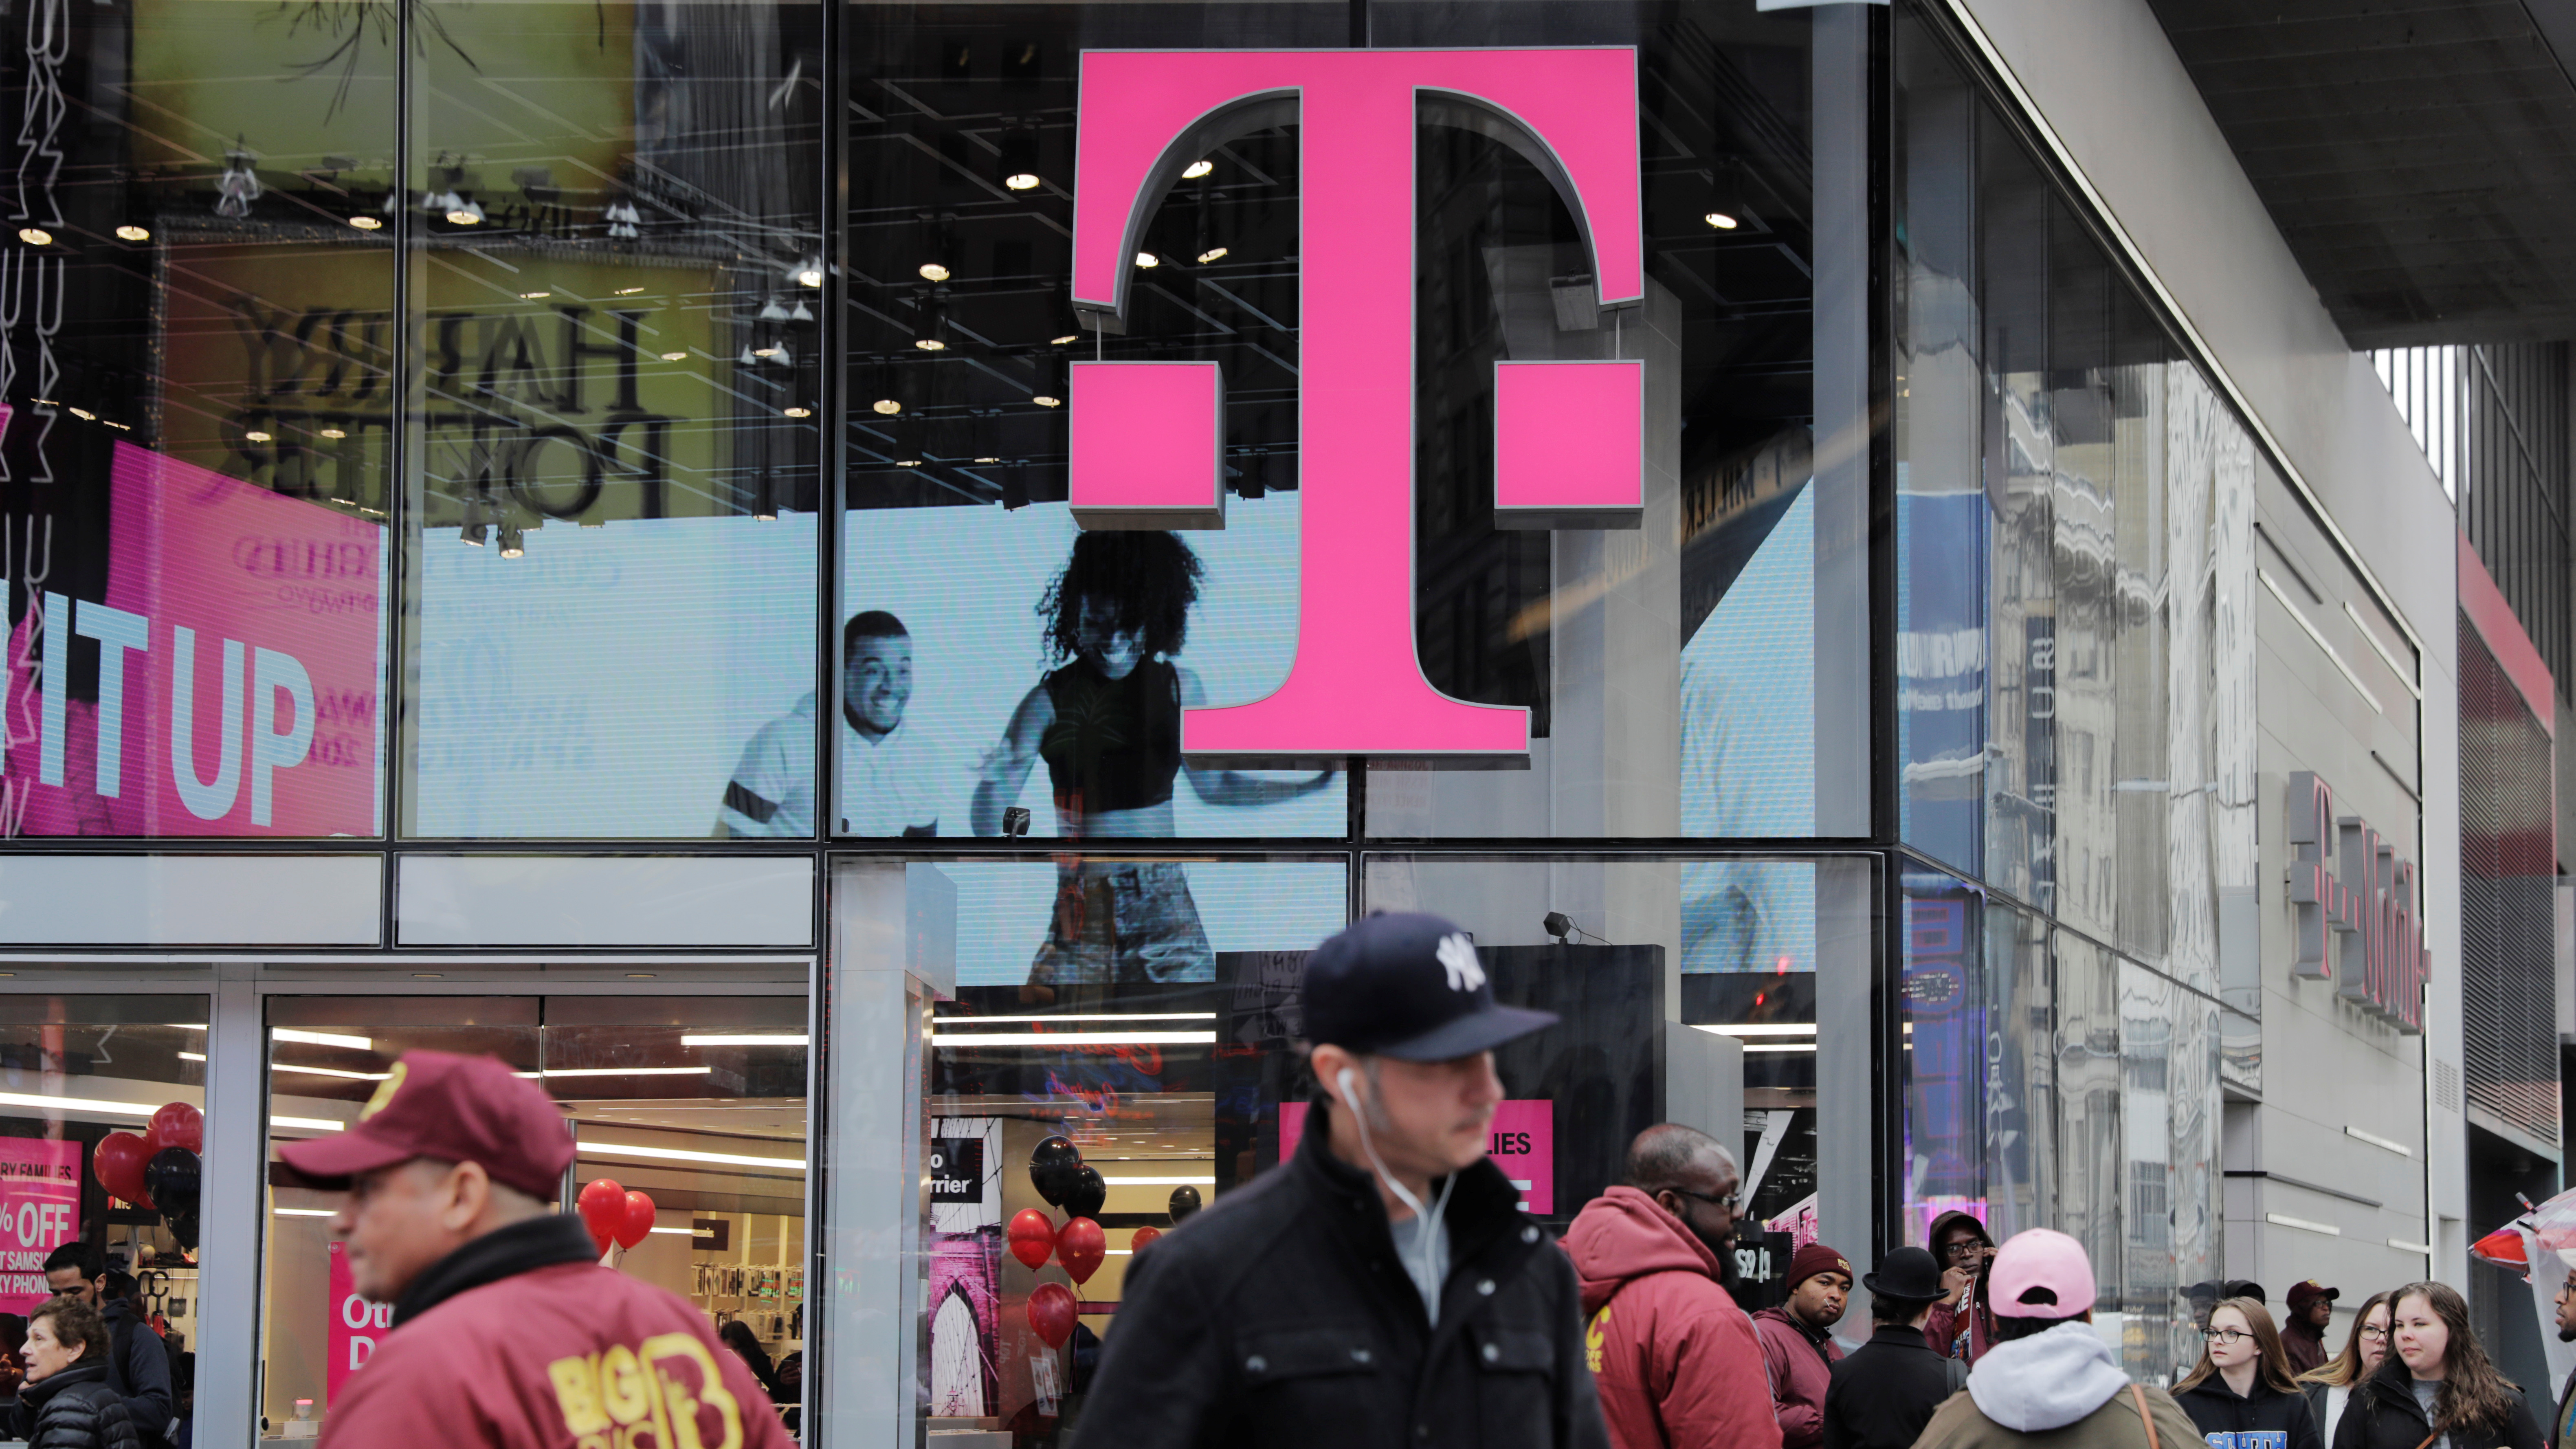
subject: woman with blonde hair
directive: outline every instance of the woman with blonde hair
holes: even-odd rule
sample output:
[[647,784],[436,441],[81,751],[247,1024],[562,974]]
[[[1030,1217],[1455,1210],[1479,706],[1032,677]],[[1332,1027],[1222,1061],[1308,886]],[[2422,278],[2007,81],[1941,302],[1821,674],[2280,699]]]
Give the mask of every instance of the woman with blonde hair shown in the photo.
[[2323,1440],[2307,1400],[2299,1389],[2275,1324],[2260,1300],[2247,1297],[2230,1297],[2214,1305],[2209,1316],[2203,1359],[2175,1389],[2175,1396],[2213,1449],[2323,1449]]
[[2458,1290],[2434,1281],[2404,1285],[2392,1294],[2390,1348],[2375,1372],[2360,1384],[2338,1426],[2334,1449],[2541,1449],[2542,1435],[2521,1391],[2496,1370],[2469,1326],[2467,1305]]
[[2384,1292],[2373,1295],[2359,1306],[2342,1353],[2298,1379],[2329,1445],[2333,1442],[2341,1418],[2355,1391],[2376,1371],[2387,1352],[2391,1302],[2390,1294]]

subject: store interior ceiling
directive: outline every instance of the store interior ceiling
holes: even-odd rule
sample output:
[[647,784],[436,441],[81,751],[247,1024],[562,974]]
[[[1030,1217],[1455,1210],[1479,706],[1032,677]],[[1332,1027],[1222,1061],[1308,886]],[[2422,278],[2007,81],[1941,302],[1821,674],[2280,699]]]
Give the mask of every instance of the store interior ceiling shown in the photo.
[[2576,0],[2466,0],[2394,5],[2378,0],[2148,0],[2231,147],[2325,306],[2356,350],[2421,345],[2549,341],[2576,337],[2576,190],[2565,183],[2576,143]]

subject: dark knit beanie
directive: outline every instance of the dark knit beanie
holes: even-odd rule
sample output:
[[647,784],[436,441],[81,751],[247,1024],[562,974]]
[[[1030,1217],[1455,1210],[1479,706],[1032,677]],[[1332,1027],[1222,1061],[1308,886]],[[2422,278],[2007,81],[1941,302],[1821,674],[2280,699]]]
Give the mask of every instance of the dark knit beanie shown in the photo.
[[1837,1272],[1849,1279],[1855,1277],[1851,1265],[1838,1251],[1820,1242],[1810,1242],[1796,1250],[1790,1261],[1785,1290],[1793,1293],[1806,1280],[1820,1273]]

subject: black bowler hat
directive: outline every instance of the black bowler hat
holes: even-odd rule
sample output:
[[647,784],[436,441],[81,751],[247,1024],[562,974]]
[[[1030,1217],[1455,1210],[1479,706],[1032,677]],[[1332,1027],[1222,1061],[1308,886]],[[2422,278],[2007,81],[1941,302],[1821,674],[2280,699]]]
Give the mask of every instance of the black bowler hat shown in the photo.
[[1907,1246],[1893,1250],[1882,1259],[1876,1269],[1863,1277],[1863,1285],[1872,1295],[1893,1300],[1927,1302],[1942,1297],[1941,1272],[1931,1253],[1924,1248]]
[[1301,993],[1306,1036],[1312,1044],[1335,1044],[1353,1052],[1421,1062],[1443,1061],[1487,1051],[1558,1022],[1554,1013],[1497,1005],[1469,935],[1444,918],[1422,913],[1374,913],[1324,941],[1306,959]]

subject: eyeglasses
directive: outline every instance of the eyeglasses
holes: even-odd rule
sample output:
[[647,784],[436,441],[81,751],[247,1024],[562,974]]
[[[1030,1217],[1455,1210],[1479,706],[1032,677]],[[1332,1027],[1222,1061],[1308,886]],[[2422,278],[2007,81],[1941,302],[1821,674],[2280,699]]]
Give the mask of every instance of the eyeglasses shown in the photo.
[[2359,1331],[2359,1337],[2364,1340],[2371,1341],[2384,1341],[2388,1338],[2389,1330],[2383,1327],[2373,1326],[2364,1326]]
[[1732,1193],[1716,1196],[1705,1195],[1674,1187],[1666,1189],[1680,1196],[1709,1204],[1731,1213],[1735,1211],[1740,1203],[1740,1194]]
[[2212,1343],[2232,1346],[2253,1336],[2249,1332],[2235,1329],[2210,1329],[2204,1331],[2203,1336]]
[[1953,1260],[1965,1259],[1985,1250],[1986,1244],[1973,1239],[1966,1239],[1946,1245],[1942,1251],[1946,1257]]

